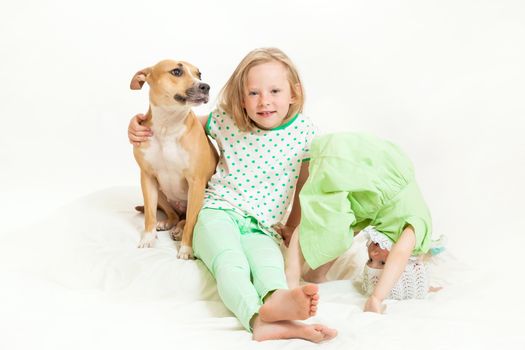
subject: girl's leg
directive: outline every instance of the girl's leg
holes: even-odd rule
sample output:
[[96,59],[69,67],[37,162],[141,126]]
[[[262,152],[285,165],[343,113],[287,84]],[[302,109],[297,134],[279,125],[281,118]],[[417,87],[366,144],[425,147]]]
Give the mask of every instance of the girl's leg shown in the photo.
[[294,321],[281,321],[270,323],[262,321],[259,316],[256,316],[253,323],[253,339],[259,341],[281,339],[305,339],[317,343],[329,340],[333,338],[337,335],[337,331],[333,329],[320,324],[310,324]]
[[326,341],[336,336],[337,331],[322,325],[311,325],[288,321],[283,321],[270,323],[262,321],[257,313],[260,306],[260,298],[254,286],[250,280],[250,270],[249,265],[240,242],[240,234],[238,224],[228,213],[219,210],[203,209],[199,215],[195,230],[193,243],[195,255],[203,261],[216,278],[218,291],[225,305],[234,313],[245,328],[250,332],[253,326],[253,339],[260,341],[274,339],[287,339],[298,338],[316,342]]
[[300,320],[308,318],[312,316],[316,313],[319,296],[318,295],[318,287],[314,284],[288,290],[286,282],[283,257],[279,248],[272,238],[257,230],[242,234],[241,243],[251,268],[253,282],[257,291],[264,303],[260,310],[261,321],[270,322],[289,320]]
[[203,209],[199,215],[194,231],[193,246],[195,255],[204,262],[216,280],[218,292],[226,307],[232,311],[246,329],[250,331],[250,319],[258,312],[260,305],[260,299],[250,279],[250,267],[247,260],[240,242],[241,235],[237,223],[229,213],[223,210]]
[[334,263],[336,261],[334,260],[331,261],[321,266],[314,270],[310,269],[304,274],[303,279],[308,282],[317,283],[322,283],[327,281],[326,275]]
[[[286,277],[289,288],[294,288],[299,286],[302,269],[305,261],[301,251],[299,239],[299,226],[294,231],[294,232],[290,240],[290,243],[286,252]],[[327,273],[335,261],[335,259],[321,266],[314,270],[310,268],[304,275],[303,279],[308,282],[317,283],[322,283],[327,281],[326,276]]]
[[290,242],[286,252],[286,278],[289,288],[295,288],[299,286],[302,267],[305,261],[300,249],[299,240],[298,226],[294,231],[290,240]]

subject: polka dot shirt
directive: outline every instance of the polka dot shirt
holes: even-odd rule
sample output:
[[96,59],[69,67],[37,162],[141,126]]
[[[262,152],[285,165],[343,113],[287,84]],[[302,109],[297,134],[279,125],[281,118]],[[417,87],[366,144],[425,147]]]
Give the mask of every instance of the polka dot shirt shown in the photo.
[[309,160],[310,144],[315,135],[315,128],[311,121],[299,113],[285,124],[270,130],[255,128],[249,131],[240,131],[231,116],[219,109],[210,113],[205,130],[216,142],[219,148],[220,156],[216,172],[208,183],[203,208],[227,209],[256,218],[261,229],[271,236],[278,237],[271,226],[281,221],[293,198],[294,189],[298,178],[302,162]]

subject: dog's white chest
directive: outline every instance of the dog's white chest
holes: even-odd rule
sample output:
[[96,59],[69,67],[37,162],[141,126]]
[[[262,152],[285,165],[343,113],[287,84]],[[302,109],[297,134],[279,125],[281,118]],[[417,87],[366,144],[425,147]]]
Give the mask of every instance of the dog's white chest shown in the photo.
[[[183,174],[188,167],[189,163],[189,157],[187,153],[177,140],[177,135],[158,136],[154,129],[154,135],[151,139],[147,148],[143,149],[145,161],[148,163],[159,183],[160,188],[167,197],[169,201],[184,201],[187,199],[188,185]],[[186,130],[180,130],[181,134]]]

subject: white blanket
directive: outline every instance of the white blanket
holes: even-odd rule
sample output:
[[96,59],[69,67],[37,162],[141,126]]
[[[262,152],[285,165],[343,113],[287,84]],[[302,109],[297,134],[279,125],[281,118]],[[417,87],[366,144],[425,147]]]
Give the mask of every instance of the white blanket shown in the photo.
[[523,332],[524,309],[520,289],[510,290],[516,271],[521,271],[522,263],[511,270],[500,271],[501,264],[495,260],[491,268],[475,268],[456,258],[450,249],[434,258],[432,282],[445,288],[441,292],[430,294],[425,300],[387,301],[386,313],[382,315],[361,312],[365,297],[349,279],[357,276],[365,258],[363,242],[357,240],[351,250],[338,260],[328,275],[332,279],[343,279],[322,284],[320,288],[321,301],[318,314],[307,322],[323,323],[339,330],[338,338],[317,346],[302,340],[282,340],[256,343],[220,301],[213,278],[200,261],[183,261],[176,258],[176,245],[165,232],[160,232],[157,246],[152,249],[136,249],[144,218],[133,210],[133,205],[141,203],[140,189],[132,187],[108,189],[79,199],[61,208],[43,222],[9,234],[0,247],[0,349],[181,349],[185,346],[195,349],[257,348],[266,349],[302,349],[307,348],[362,349],[523,349],[525,344]]

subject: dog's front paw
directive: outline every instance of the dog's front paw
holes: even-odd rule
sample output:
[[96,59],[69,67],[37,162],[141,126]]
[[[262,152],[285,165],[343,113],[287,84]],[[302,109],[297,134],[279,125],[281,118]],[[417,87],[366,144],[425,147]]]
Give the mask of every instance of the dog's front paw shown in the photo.
[[188,260],[190,259],[194,259],[192,247],[184,245],[181,245],[179,249],[177,257],[180,259]]
[[141,240],[139,243],[138,248],[152,248],[157,238],[157,234],[154,232],[144,232]]

